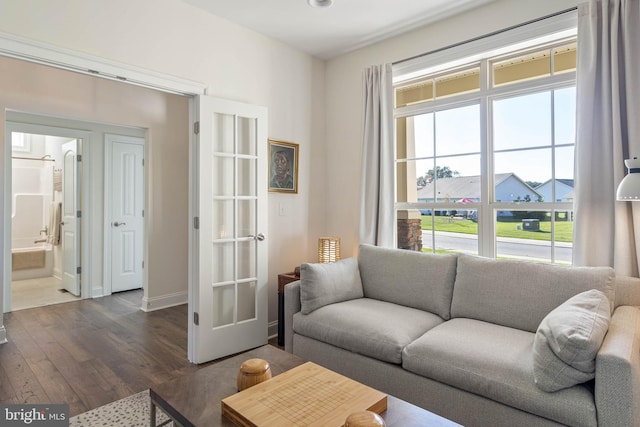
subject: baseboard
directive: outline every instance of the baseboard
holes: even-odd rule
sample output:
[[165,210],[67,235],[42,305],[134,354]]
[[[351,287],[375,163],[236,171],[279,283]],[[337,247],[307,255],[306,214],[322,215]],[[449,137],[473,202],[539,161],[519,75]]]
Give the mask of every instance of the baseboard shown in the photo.
[[268,325],[268,338],[270,339],[276,337],[277,337],[278,331],[277,332],[278,326],[278,322],[276,319],[275,321],[269,322]]
[[142,301],[142,305],[141,309],[146,312],[158,310],[188,303],[188,293],[183,292],[149,298],[143,297]]
[[7,342],[7,340],[6,329],[3,324],[1,327],[0,325],[0,344],[8,343]]

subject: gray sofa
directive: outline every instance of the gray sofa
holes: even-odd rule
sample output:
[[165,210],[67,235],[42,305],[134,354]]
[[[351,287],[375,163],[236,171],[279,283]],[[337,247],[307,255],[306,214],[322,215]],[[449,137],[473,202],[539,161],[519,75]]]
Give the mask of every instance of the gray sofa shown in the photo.
[[325,366],[361,382],[467,426],[640,426],[640,278],[617,277],[611,268],[564,267],[523,261],[497,260],[465,255],[436,255],[361,245],[358,257],[329,264],[302,264],[301,280],[285,287],[285,350]]

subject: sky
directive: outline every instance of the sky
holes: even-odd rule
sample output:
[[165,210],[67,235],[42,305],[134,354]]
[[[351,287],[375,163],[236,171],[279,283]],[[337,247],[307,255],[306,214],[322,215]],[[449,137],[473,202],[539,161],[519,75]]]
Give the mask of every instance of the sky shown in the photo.
[[[575,87],[555,90],[553,96],[554,108],[552,108],[552,96],[550,91],[507,98],[492,101],[494,124],[491,130],[494,136],[495,164],[495,173],[504,173],[513,172],[525,181],[544,182],[552,178],[552,143],[555,135],[555,145],[575,143]],[[416,158],[432,158],[424,160],[416,160],[416,175],[421,176],[433,167],[434,149],[438,158],[437,165],[442,167],[446,166],[464,176],[480,175],[480,109],[479,104],[437,112],[433,113],[415,116]],[[555,177],[559,179],[573,179],[573,147],[556,147],[555,170]],[[434,148],[434,135],[436,143]]]

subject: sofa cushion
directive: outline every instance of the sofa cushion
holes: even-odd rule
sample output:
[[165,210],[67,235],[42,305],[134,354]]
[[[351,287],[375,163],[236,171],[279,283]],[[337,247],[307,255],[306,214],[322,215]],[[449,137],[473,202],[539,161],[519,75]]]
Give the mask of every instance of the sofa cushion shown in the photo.
[[324,263],[312,264],[308,263],[302,264],[300,269],[301,283],[300,288],[301,310],[304,314],[308,314],[317,309],[325,305],[363,297],[363,291],[358,266],[358,262],[356,258],[349,258],[331,263]]
[[533,368],[535,383],[544,391],[551,392],[572,386],[595,378],[595,358],[607,331],[610,319],[610,303],[608,299],[601,291],[591,290],[579,294],[571,298],[549,313],[542,321],[535,336],[533,350]]
[[534,383],[532,366],[534,333],[471,319],[456,318],[434,327],[403,350],[403,367],[407,370],[440,382],[566,425],[596,426],[597,422],[593,391],[590,383],[576,386],[553,393],[547,393],[539,389]]
[[329,305],[320,308],[307,315],[300,313],[294,314],[293,325],[294,332],[344,349],[391,363],[400,364],[402,348],[420,336],[426,331],[444,321],[438,316],[424,311],[372,299],[361,298]]
[[610,301],[614,301],[615,271],[608,267],[569,267],[523,261],[497,260],[466,255],[459,255],[450,316],[475,319],[536,333],[539,324],[548,313],[574,295],[594,288],[605,293]]
[[427,254],[413,251],[384,248],[361,244],[358,259],[365,297],[390,302],[431,312],[437,314],[445,320],[450,318],[450,310],[453,287],[456,271],[456,255]]

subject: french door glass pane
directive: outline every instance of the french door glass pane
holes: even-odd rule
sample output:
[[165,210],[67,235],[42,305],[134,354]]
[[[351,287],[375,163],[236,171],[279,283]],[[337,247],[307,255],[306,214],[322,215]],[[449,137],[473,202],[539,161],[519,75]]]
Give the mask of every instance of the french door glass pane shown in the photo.
[[212,297],[213,301],[212,308],[212,328],[233,324],[235,300],[235,287],[232,283],[227,285],[217,286],[213,286],[212,291]]
[[234,214],[234,205],[233,200],[214,200],[212,210],[213,217],[212,220],[212,240],[233,238],[234,230],[233,226]]
[[214,115],[213,122],[213,151],[216,152],[229,154],[234,153],[234,115],[220,114],[218,113]]
[[234,280],[235,275],[233,270],[234,248],[234,242],[225,242],[223,243],[213,243],[212,270],[212,279],[214,283],[225,282]]
[[253,319],[256,317],[256,294],[257,288],[255,280],[250,282],[238,283],[238,317],[237,321],[240,322]]
[[256,235],[256,199],[251,199],[249,200],[238,200],[238,215],[237,219],[238,237],[247,237],[251,235]]
[[212,186],[213,196],[234,196],[234,188],[233,181],[227,178],[230,176],[234,176],[234,161],[233,157],[229,157],[215,156],[214,154],[213,161],[212,179],[213,178]]
[[238,117],[238,154],[256,156],[256,128],[257,124],[255,118]]
[[256,240],[251,240],[249,241],[242,241],[238,242],[238,257],[237,261],[238,265],[238,272],[237,276],[238,280],[256,277]]
[[255,159],[238,158],[238,173],[237,177],[238,195],[241,196],[256,196],[256,174]]

